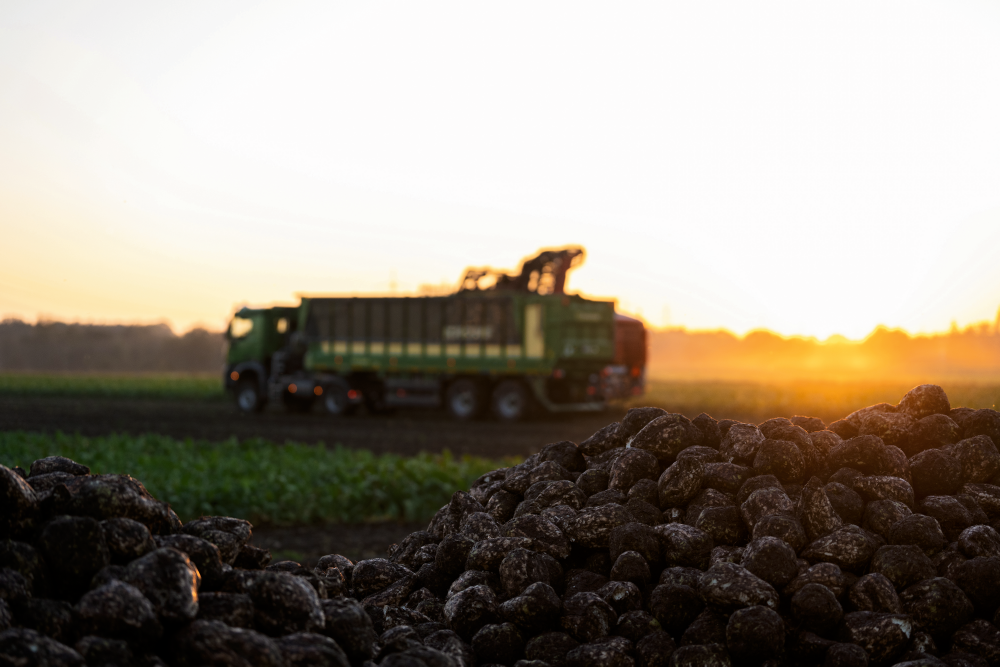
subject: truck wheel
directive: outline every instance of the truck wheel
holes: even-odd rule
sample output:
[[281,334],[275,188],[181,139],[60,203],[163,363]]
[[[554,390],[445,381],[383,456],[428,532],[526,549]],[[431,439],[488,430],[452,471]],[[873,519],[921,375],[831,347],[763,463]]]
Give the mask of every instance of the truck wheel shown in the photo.
[[453,382],[448,388],[446,395],[446,406],[452,417],[460,421],[472,420],[480,415],[484,406],[483,393],[480,386],[471,379],[460,379]]
[[263,396],[260,390],[259,384],[254,379],[245,379],[238,382],[235,393],[237,406],[240,411],[247,414],[260,412],[263,408],[264,404]]
[[344,416],[354,413],[356,406],[350,404],[348,394],[348,390],[345,386],[338,384],[333,384],[324,387],[322,398],[322,406],[327,413],[336,416]]
[[492,413],[498,420],[506,422],[515,422],[523,420],[527,414],[529,406],[529,398],[524,386],[521,382],[514,380],[505,380],[497,385],[492,393],[491,402]]

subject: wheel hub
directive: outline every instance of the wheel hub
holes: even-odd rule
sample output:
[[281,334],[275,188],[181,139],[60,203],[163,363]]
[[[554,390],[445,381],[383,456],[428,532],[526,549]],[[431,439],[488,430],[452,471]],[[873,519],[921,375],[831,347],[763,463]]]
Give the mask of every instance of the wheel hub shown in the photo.
[[503,417],[510,419],[517,417],[521,414],[523,407],[523,401],[521,396],[514,392],[509,392],[499,398],[497,408]]
[[239,394],[238,401],[240,408],[246,411],[253,410],[257,402],[257,396],[255,391],[251,388],[244,388]]
[[465,417],[472,414],[475,409],[476,398],[472,391],[464,391],[455,395],[452,400],[452,406],[455,413]]
[[341,396],[337,391],[329,391],[325,397],[325,408],[332,414],[339,414],[343,412],[346,406],[346,396]]

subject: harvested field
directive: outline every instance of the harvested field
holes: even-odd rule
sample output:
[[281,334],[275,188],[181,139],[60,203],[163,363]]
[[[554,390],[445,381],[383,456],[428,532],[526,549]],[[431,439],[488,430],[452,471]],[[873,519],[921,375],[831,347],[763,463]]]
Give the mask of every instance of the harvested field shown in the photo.
[[[317,411],[304,415],[288,415],[275,406],[260,415],[244,416],[210,389],[211,379],[198,376],[115,376],[104,386],[98,382],[103,376],[44,376],[10,375],[0,375],[0,430],[79,433],[88,436],[153,433],[175,437],[223,441],[231,437],[332,444],[407,455],[443,451],[487,457],[527,456],[545,444],[566,439],[579,442],[610,421],[620,419],[628,407],[651,405],[692,418],[701,413],[755,423],[777,416],[812,415],[829,422],[870,404],[896,401],[913,385],[810,383],[763,384],[701,381],[650,381],[647,395],[599,414],[547,416],[519,424],[502,424],[490,421],[456,424],[441,411],[402,410],[390,415],[359,415],[346,419],[334,419]],[[943,387],[957,404],[977,408],[995,407],[1000,401],[1000,385],[953,384]],[[94,394],[101,385],[106,387],[106,394]]]
[[423,452],[437,453],[448,450],[457,455],[467,454],[490,458],[529,455],[547,443],[563,439],[581,440],[610,420],[620,417],[624,409],[599,415],[570,415],[517,424],[501,424],[494,422],[459,423],[451,420],[439,411],[403,411],[387,416],[360,415],[345,419],[335,419],[317,412],[304,415],[287,414],[277,409],[258,415],[241,415],[230,403],[180,400],[116,399],[56,397],[49,398],[0,396],[0,431],[23,431],[43,433],[79,433],[86,436],[101,436],[117,433],[139,435],[147,433],[212,441],[257,438],[279,443],[289,441],[313,444],[322,442],[330,446],[338,444],[353,449],[366,449],[378,454],[389,453],[411,456]]

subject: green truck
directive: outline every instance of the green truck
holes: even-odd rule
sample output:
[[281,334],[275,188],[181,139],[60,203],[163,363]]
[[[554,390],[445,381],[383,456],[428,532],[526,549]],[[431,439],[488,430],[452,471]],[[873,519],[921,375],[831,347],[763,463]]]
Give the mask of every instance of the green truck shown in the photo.
[[647,340],[642,322],[615,313],[613,301],[599,301],[565,293],[566,273],[584,258],[580,247],[545,251],[524,262],[517,276],[488,269],[469,269],[456,292],[446,296],[388,297],[341,297],[303,296],[298,306],[239,310],[230,323],[225,381],[240,410],[249,413],[261,411],[268,402],[280,402],[290,411],[308,412],[316,403],[332,415],[349,415],[362,405],[375,413],[403,407],[445,407],[456,420],[471,420],[490,412],[501,421],[519,421],[537,409],[551,412],[596,411],[605,408],[609,400],[643,393]]

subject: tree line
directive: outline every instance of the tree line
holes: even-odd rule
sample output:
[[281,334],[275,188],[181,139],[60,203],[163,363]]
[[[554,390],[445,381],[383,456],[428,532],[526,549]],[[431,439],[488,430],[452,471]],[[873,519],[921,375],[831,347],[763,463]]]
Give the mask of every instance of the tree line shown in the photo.
[[67,372],[221,372],[224,364],[224,334],[198,327],[178,336],[165,324],[141,325],[109,325],[75,324],[43,320],[34,325],[17,319],[0,320],[0,371]]

